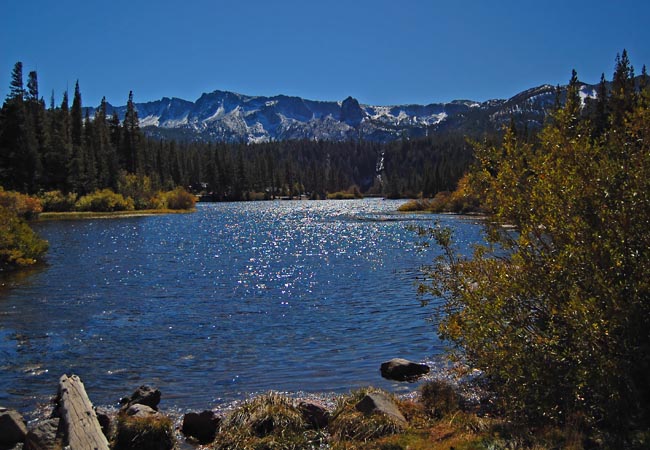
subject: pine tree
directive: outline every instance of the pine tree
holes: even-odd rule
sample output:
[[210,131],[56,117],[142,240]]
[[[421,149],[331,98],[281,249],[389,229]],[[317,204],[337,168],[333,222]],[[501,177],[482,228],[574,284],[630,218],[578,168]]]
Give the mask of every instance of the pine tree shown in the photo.
[[86,177],[84,144],[83,133],[83,117],[81,96],[79,87],[79,83],[77,80],[75,87],[72,106],[70,110],[70,122],[71,148],[71,152],[68,163],[68,182],[73,191],[81,194],[87,192],[86,187],[88,181]]
[[50,143],[49,131],[47,123],[47,118],[44,101],[39,98],[38,79],[36,71],[31,71],[28,76],[27,91],[27,96],[26,105],[31,118],[37,143],[37,149],[38,157],[37,170],[39,175],[37,180],[39,184],[42,182],[43,172],[42,162],[43,156],[48,150]]
[[612,82],[612,88],[610,100],[611,108],[611,119],[614,131],[623,127],[626,114],[630,112],[634,106],[636,101],[636,95],[634,79],[634,70],[630,63],[626,50],[623,50],[621,56],[617,55],[616,60],[615,69]]
[[97,166],[98,152],[95,130],[95,123],[90,120],[88,111],[86,111],[84,122],[84,144],[82,148],[83,158],[84,164],[83,168],[84,182],[84,192],[91,192],[99,187],[97,172],[98,172]]
[[[94,122],[94,145],[96,150],[98,183],[100,187],[106,187],[117,188],[117,174],[119,170],[116,148],[111,139],[111,126],[107,119],[107,105],[105,97],[103,97],[99,107],[96,112]],[[116,126],[119,128],[119,119]]]
[[25,94],[23,80],[23,66],[22,62],[16,62],[13,69],[11,78],[10,87],[10,91],[7,98],[9,100],[15,100],[19,99],[23,100]]
[[589,116],[592,127],[592,136],[595,138],[600,137],[606,129],[608,120],[608,104],[609,94],[604,72],[601,77],[597,92],[597,96],[595,100],[590,100],[590,108]]
[[42,156],[44,171],[44,175],[43,184],[46,189],[55,190],[59,190],[67,192],[70,188],[68,182],[68,159],[71,153],[70,120],[68,106],[68,97],[67,92],[64,92],[62,102],[59,108],[54,108],[54,95],[53,93],[49,113],[50,118],[49,125],[50,144],[47,150]]
[[0,130],[0,185],[6,188],[26,192],[35,192],[40,169],[40,163],[38,153],[38,145],[34,130],[33,122],[25,104],[25,93],[22,76],[22,62],[17,62],[14,67],[10,87],[10,92],[2,108],[2,126]]
[[127,103],[127,107],[123,123],[120,156],[122,166],[130,173],[137,173],[142,169],[141,152],[141,139],[138,116],[133,100],[133,92],[130,91]]

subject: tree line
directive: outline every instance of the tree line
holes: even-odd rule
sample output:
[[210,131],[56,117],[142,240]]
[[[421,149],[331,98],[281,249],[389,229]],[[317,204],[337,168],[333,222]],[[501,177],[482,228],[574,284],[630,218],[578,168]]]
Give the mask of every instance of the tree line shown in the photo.
[[251,144],[204,143],[158,139],[146,136],[140,128],[132,91],[128,97],[124,118],[107,111],[107,101],[103,99],[91,118],[83,106],[79,82],[75,84],[71,106],[68,92],[58,104],[52,93],[48,107],[39,91],[37,71],[30,71],[24,86],[22,63],[17,62],[13,68],[9,92],[0,111],[0,187],[30,194],[52,191],[82,195],[106,188],[116,190],[124,174],[149,177],[155,189],[169,190],[179,185],[214,200],[229,200],[305,196],[324,199],[328,193],[355,189],[366,194],[398,197],[403,196],[432,195],[439,191],[452,189],[472,160],[472,151],[463,135],[450,133],[418,140],[402,140],[386,144],[361,141],[339,142],[301,140]]

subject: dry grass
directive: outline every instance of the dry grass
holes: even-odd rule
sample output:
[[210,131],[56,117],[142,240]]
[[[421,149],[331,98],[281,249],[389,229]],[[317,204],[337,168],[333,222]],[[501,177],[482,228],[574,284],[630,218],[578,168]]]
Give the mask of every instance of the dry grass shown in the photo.
[[142,418],[120,415],[118,418],[116,435],[114,445],[111,447],[117,450],[168,450],[173,448],[175,444],[175,440],[173,428],[173,424],[170,418],[160,415]]
[[[381,392],[372,388],[358,390],[347,397],[342,397],[339,401],[330,423],[329,430],[334,440],[339,442],[348,441],[365,442],[405,431],[404,425],[396,420],[386,415],[373,413],[374,414],[367,415],[357,410],[355,407],[368,392]],[[399,403],[396,399],[394,403]],[[387,395],[392,396],[384,392]]]
[[276,450],[290,450],[318,448],[325,437],[322,433],[310,429],[309,425],[296,405],[293,399],[274,392],[269,392],[245,402],[226,417],[211,448],[221,450],[255,449]]

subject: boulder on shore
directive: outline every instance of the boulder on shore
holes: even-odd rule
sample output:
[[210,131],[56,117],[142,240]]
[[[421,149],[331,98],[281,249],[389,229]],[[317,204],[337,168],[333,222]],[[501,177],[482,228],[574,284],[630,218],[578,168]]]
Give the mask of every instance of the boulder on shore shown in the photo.
[[27,429],[23,417],[18,411],[11,409],[0,407],[0,445],[4,446],[11,447],[21,442],[24,442],[27,434]]
[[161,396],[161,391],[151,386],[141,385],[131,396],[120,399],[120,403],[124,406],[120,409],[125,410],[135,404],[145,405],[157,411]]
[[52,418],[43,421],[34,428],[28,432],[25,441],[24,450],[58,450],[63,448],[63,438],[59,432],[60,418]]
[[328,426],[330,419],[330,413],[320,402],[304,400],[299,402],[297,406],[303,417],[312,428],[317,429],[323,429]]
[[138,418],[145,418],[155,416],[159,417],[162,415],[158,412],[149,406],[137,403],[130,406],[124,411],[126,416]]
[[206,410],[200,413],[191,412],[184,415],[183,418],[181,431],[185,436],[194,438],[201,444],[207,444],[213,442],[216,436],[218,428],[222,420],[214,411]]
[[363,397],[355,406],[356,410],[368,415],[377,413],[386,415],[395,421],[400,424],[406,424],[407,422],[397,406],[389,396],[380,392],[370,392]]
[[421,364],[400,358],[394,358],[389,361],[382,363],[380,369],[382,377],[390,380],[401,381],[414,381],[426,374],[431,370],[426,364]]

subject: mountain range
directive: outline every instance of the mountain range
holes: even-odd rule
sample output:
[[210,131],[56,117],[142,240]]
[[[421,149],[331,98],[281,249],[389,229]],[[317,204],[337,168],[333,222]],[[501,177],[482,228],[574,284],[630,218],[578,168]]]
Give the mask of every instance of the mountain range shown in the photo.
[[[483,102],[460,100],[444,103],[379,106],[361,104],[351,96],[341,101],[317,101],[283,95],[271,96],[250,96],[219,90],[201,95],[195,102],[165,97],[156,101],[135,104],[141,127],[148,136],[181,140],[259,143],[279,140],[300,139],[337,141],[360,139],[379,142],[387,142],[403,138],[423,137],[433,132],[449,130],[482,131],[499,129],[513,119],[531,128],[539,128],[558,99],[557,87],[543,85],[519,93],[508,99],[496,99]],[[584,84],[581,90],[581,98],[595,97],[597,86]],[[116,111],[122,121],[127,107],[107,105],[108,113]],[[565,86],[560,91],[560,99],[565,94]],[[88,108],[89,115],[94,115],[94,108]]]

